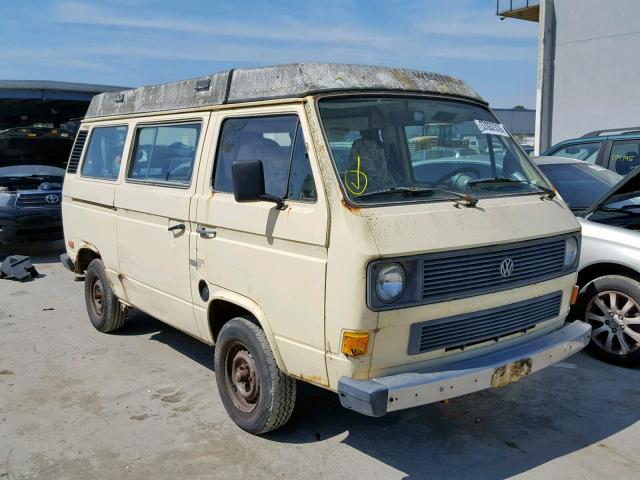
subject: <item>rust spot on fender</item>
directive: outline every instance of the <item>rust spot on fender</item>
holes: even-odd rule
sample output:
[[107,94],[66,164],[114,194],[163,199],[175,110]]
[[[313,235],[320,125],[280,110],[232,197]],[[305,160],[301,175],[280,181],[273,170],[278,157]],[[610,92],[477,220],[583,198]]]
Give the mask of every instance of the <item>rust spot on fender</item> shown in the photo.
[[315,375],[308,375],[306,376],[300,373],[301,374],[290,374],[294,377],[302,381],[303,381],[319,385],[328,386],[328,382],[319,376]]
[[341,203],[347,210],[348,210],[352,213],[359,215],[361,209],[358,207],[354,207],[350,205],[343,199],[342,198]]

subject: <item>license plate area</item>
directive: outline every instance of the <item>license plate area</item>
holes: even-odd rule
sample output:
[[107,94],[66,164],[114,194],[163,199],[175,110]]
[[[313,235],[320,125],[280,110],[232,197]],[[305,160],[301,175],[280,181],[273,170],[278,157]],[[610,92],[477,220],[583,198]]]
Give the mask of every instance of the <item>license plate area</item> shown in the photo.
[[532,362],[531,359],[524,359],[496,368],[492,376],[491,385],[494,388],[499,388],[517,381],[523,377],[528,375],[531,371]]

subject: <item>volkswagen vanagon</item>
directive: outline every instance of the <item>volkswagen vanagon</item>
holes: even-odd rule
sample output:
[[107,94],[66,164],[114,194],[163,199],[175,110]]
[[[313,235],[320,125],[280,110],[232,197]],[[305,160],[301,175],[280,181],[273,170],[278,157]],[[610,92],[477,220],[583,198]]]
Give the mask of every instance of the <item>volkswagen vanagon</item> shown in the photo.
[[400,69],[330,64],[295,64],[265,68],[237,69],[197,79],[100,95],[93,100],[72,148],[63,190],[63,218],[67,250],[61,261],[77,275],[84,275],[88,317],[99,332],[113,332],[124,325],[128,308],[137,308],[215,347],[215,373],[220,396],[229,415],[243,429],[258,434],[278,428],[290,418],[296,400],[296,381],[305,381],[337,392],[343,406],[371,417],[507,384],[578,352],[589,340],[590,326],[581,322],[564,325],[574,289],[580,241],[579,225],[569,209],[488,108],[487,103],[463,81],[447,76]]

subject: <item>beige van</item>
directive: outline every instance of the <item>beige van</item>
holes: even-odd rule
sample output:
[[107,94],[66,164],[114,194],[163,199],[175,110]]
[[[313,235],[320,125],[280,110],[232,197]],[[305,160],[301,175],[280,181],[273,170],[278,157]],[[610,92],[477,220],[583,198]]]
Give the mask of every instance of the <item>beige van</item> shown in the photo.
[[263,433],[284,425],[294,409],[298,379],[337,392],[343,406],[371,417],[507,384],[576,353],[589,342],[590,327],[583,322],[564,323],[573,296],[580,241],[579,225],[569,209],[476,93],[461,80],[442,75],[398,69],[330,64],[298,64],[254,69],[238,69],[197,79],[95,96],[81,126],[70,157],[63,192],[63,217],[67,252],[61,260],[77,275],[84,275],[88,315],[95,328],[104,333],[123,327],[129,307],[139,309],[211,345],[215,344],[215,374],[220,395],[231,418],[248,432]]

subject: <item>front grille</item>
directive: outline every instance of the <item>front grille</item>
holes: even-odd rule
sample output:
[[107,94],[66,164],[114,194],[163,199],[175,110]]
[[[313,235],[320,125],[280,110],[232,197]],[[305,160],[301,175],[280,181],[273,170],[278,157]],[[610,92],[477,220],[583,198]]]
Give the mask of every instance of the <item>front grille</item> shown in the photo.
[[[422,303],[434,303],[440,301],[466,297],[513,288],[549,279],[564,273],[565,236],[507,245],[423,256]],[[505,261],[510,262],[512,267],[510,272],[502,268]]]
[[46,191],[48,192],[28,193],[19,193],[15,203],[16,208],[50,208],[60,204],[61,198],[61,192],[57,191],[56,192]]
[[503,337],[530,329],[540,323],[559,316],[562,297],[562,292],[556,292],[551,294],[517,303],[473,313],[418,323],[411,325],[408,352],[411,355],[442,349],[451,349],[462,348],[490,340],[498,340]]

